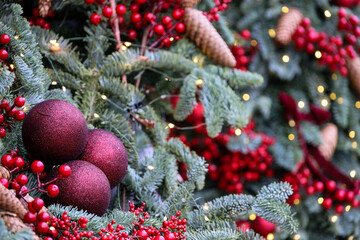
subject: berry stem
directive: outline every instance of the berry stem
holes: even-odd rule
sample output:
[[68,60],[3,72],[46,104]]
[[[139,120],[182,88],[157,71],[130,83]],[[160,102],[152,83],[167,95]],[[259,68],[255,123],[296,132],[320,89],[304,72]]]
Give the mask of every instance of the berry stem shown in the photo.
[[119,22],[116,12],[116,4],[115,0],[110,0],[111,7],[113,11],[114,16],[113,16],[111,20],[113,24],[112,23],[112,28],[114,33],[117,44],[116,45],[116,49],[119,51],[121,51],[121,48],[122,44],[120,35]]
[[159,43],[160,42],[165,38],[169,36],[169,35],[175,28],[176,24],[173,24],[175,25],[171,27],[166,33],[167,34],[165,34],[153,43],[151,44],[149,48],[155,48]]
[[[150,26],[148,26],[145,30],[142,37],[141,48],[140,52],[140,56],[144,56],[146,49],[146,48],[148,41],[148,36],[150,28]],[[135,87],[138,88],[139,88],[141,80],[141,74],[136,80]]]

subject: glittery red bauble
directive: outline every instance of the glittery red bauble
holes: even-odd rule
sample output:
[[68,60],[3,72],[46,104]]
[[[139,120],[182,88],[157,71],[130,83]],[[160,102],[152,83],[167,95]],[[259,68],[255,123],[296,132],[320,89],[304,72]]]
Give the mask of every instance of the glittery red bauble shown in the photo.
[[128,158],[126,150],[124,146],[120,140],[113,134],[107,131],[100,129],[94,129],[88,131],[88,138],[86,146],[82,154],[77,159],[82,160],[92,163],[103,171],[107,177],[110,183],[111,188],[117,186],[122,180],[126,174],[127,170],[128,162]]
[[36,159],[41,160],[46,164],[57,164],[72,160],[79,156],[85,147],[88,131],[86,121],[80,110],[70,103],[62,100],[52,99],[40,103],[31,109],[25,118],[23,123],[22,134],[24,144],[29,153]]
[[258,216],[257,216],[255,220],[251,223],[251,227],[253,230],[261,235],[266,237],[269,233],[273,233],[275,231],[276,227],[277,226],[270,222],[269,222]]
[[[109,182],[106,176],[99,168],[92,164],[85,161],[76,160],[65,163],[70,166],[72,171],[70,176],[66,178],[61,178],[53,183],[59,186],[60,191],[59,195],[53,198],[48,198],[48,202],[51,204],[58,203],[67,206],[75,206],[80,209],[85,210],[90,213],[93,213],[100,216],[104,214],[110,203],[111,191]],[[52,179],[58,175],[58,168],[54,168],[49,175],[49,179]]]

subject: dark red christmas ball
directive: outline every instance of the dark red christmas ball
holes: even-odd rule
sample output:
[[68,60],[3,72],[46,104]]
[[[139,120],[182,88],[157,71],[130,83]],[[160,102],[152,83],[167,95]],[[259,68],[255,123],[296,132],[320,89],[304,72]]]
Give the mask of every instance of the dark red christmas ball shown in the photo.
[[127,170],[128,162],[128,156],[125,148],[121,141],[113,134],[107,131],[100,129],[92,129],[94,130],[89,130],[87,143],[85,148],[82,154],[77,159],[82,160],[92,163],[103,171],[107,177],[110,183],[111,188],[117,186],[122,180],[126,174]]
[[86,121],[80,110],[70,103],[62,100],[52,99],[40,103],[31,109],[25,118],[23,123],[22,134],[24,144],[29,153],[36,159],[42,160],[46,164],[56,164],[75,159],[79,156],[85,147],[88,131]]
[[253,230],[261,235],[266,237],[269,233],[273,233],[275,231],[276,227],[277,226],[270,222],[269,222],[262,218],[258,216],[257,216],[255,220],[251,223],[251,227]]
[[[90,213],[93,213],[100,216],[104,214],[110,203],[111,191],[109,182],[105,174],[97,167],[89,162],[79,160],[75,160],[65,163],[72,168],[72,172],[70,176],[66,178],[61,178],[53,183],[59,186],[60,192],[56,197],[48,198],[48,203],[52,204],[57,203],[67,206],[74,206],[80,209],[85,210]],[[54,168],[49,175],[49,179],[52,179],[58,175],[58,168]]]

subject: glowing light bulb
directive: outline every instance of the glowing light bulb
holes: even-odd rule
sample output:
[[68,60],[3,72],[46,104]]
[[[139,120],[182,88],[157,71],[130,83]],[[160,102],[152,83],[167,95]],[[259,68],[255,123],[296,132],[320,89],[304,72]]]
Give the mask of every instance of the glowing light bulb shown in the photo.
[[203,207],[204,210],[210,210],[208,203],[205,203]]
[[322,53],[318,50],[317,50],[314,55],[315,55],[316,58],[320,59],[322,57]]
[[291,134],[288,135],[288,139],[291,141],[293,141],[295,139],[295,135],[291,133]]
[[350,211],[351,207],[351,205],[347,205],[345,208],[345,211],[348,212]]
[[349,137],[351,138],[355,138],[355,131],[353,130],[349,132]]
[[334,215],[331,217],[331,221],[334,223],[338,220],[338,216]]
[[355,178],[356,174],[356,170],[351,170],[349,175],[350,175],[351,178]]
[[301,235],[299,234],[295,234],[294,236],[294,240],[299,240],[301,237]]
[[328,100],[327,99],[323,99],[321,100],[321,104],[323,107],[327,107],[328,105]]
[[360,101],[356,101],[355,103],[355,107],[358,109],[360,109]]
[[274,38],[276,35],[276,31],[274,29],[270,29],[269,28],[268,33],[271,38]]
[[336,95],[335,93],[331,93],[329,97],[330,97],[331,100],[335,100],[337,96]]
[[290,120],[288,123],[290,127],[294,127],[296,124],[294,120]]
[[269,240],[274,240],[274,235],[271,233],[267,234],[267,235],[266,239]]
[[353,143],[352,141],[352,148],[356,149],[358,144],[357,143],[355,140]]
[[254,221],[256,219],[256,215],[254,214],[250,214],[249,216],[249,220]]
[[196,85],[199,86],[201,86],[204,82],[204,80],[202,79],[197,79],[196,81]]
[[107,100],[107,96],[105,95],[101,95],[101,97],[103,100]]
[[337,100],[337,101],[339,104],[343,104],[344,100],[342,97],[339,97]]
[[246,93],[245,94],[244,93],[242,97],[244,101],[249,101],[250,99],[250,95]]
[[257,47],[257,43],[258,44],[256,40],[251,40],[250,42],[251,46],[255,47],[256,45]]
[[331,12],[329,10],[325,10],[324,13],[325,17],[330,18],[331,16]]
[[323,197],[319,197],[317,200],[318,204],[320,204],[320,205],[324,202],[324,198]]
[[62,86],[62,89],[65,93],[66,91],[67,90],[65,86]]
[[154,166],[148,165],[147,168],[152,171],[153,170],[155,169]]
[[305,102],[303,101],[299,101],[298,104],[299,109],[300,108],[304,108],[305,106]]
[[324,86],[320,85],[317,87],[317,91],[320,93],[323,93],[325,89],[324,90]]
[[57,85],[57,82],[56,81],[52,81],[51,85]]
[[168,126],[168,128],[172,129],[173,128],[176,126],[172,123],[169,123]]
[[289,8],[287,6],[283,6],[281,9],[282,12],[284,13],[288,13],[289,12]]
[[93,114],[94,118],[99,118],[100,117],[99,114],[95,113]]
[[282,60],[284,63],[288,63],[290,61],[290,57],[289,56],[285,54],[285,55],[282,56]]
[[198,63],[199,61],[198,57],[195,57],[192,59],[194,63]]
[[235,131],[235,135],[240,136],[242,133],[241,129],[237,128]]
[[133,44],[130,42],[124,42],[124,45],[127,47],[129,47]]
[[331,76],[332,80],[337,80],[338,78],[337,74],[335,73],[334,72]]

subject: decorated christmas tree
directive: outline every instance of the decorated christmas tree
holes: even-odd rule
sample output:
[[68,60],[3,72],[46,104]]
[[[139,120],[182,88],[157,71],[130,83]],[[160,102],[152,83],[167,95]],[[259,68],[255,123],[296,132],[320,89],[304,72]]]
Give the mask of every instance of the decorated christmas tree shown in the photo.
[[360,130],[359,71],[360,65],[357,39],[360,35],[358,1],[327,1],[233,0],[60,0],[18,1],[5,0],[0,3],[0,239],[95,239],[189,240],[212,239],[360,239],[358,162],[359,152],[357,145]]

